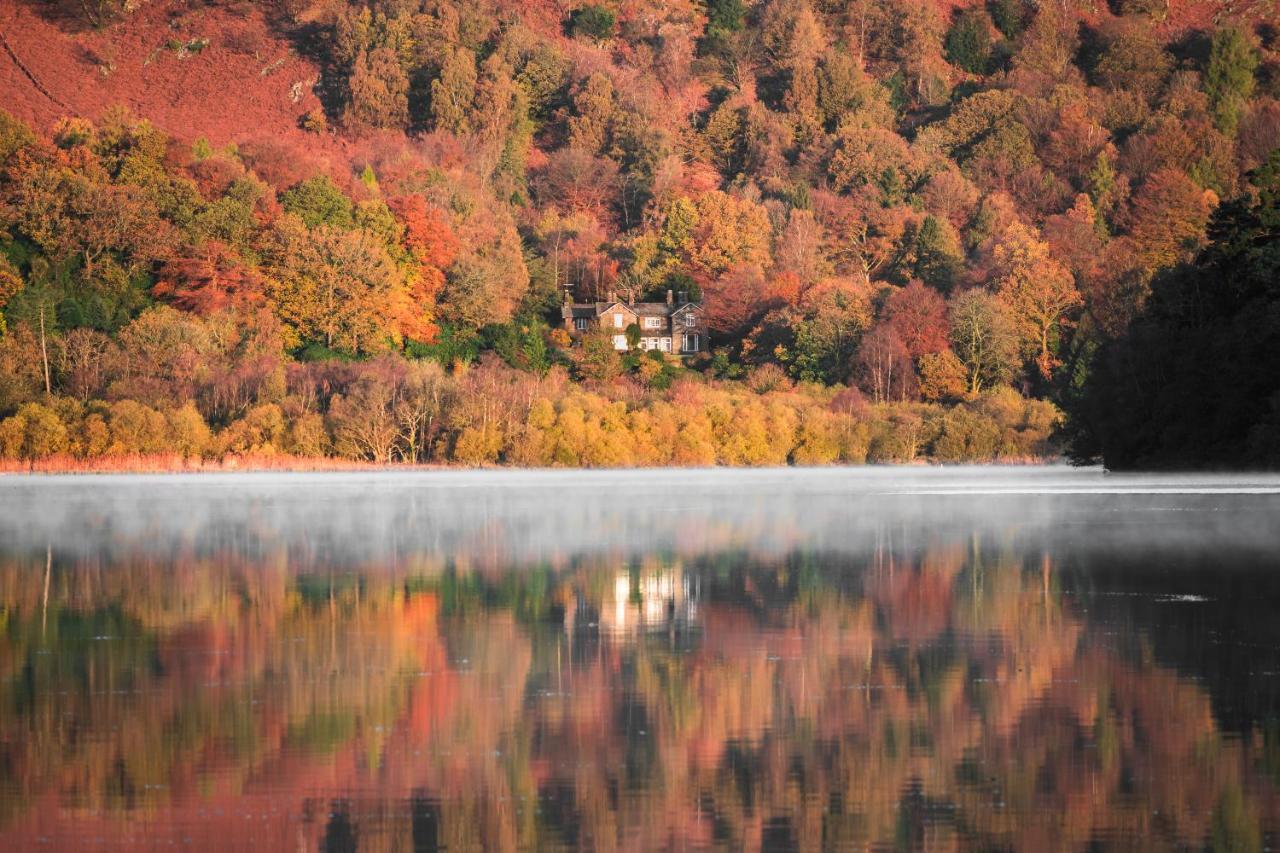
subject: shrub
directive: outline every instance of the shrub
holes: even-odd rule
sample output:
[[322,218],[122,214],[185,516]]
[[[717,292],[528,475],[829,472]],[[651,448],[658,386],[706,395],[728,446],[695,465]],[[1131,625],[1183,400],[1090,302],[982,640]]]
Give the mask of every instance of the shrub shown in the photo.
[[320,457],[325,455],[329,442],[323,419],[319,414],[304,412],[293,417],[290,422],[284,446],[289,453],[303,457]]
[[796,465],[825,465],[834,463],[840,458],[842,449],[840,440],[839,417],[816,407],[806,409],[801,415],[796,448],[792,451],[791,460]]
[[459,435],[454,447],[453,460],[464,464],[478,466],[496,463],[502,448],[502,434],[494,427],[466,427]]
[[107,418],[110,435],[109,455],[125,455],[161,453],[171,449],[167,439],[169,424],[160,412],[134,400],[123,400],[110,404]]
[[0,458],[33,460],[64,452],[68,449],[68,432],[57,413],[42,404],[32,402],[23,405],[16,414],[0,423]]
[[963,397],[966,391],[967,373],[964,365],[949,348],[937,353],[927,353],[919,358],[919,385],[921,396],[926,400],[934,402],[957,400]]
[[228,425],[218,437],[218,443],[223,453],[236,454],[273,455],[281,451],[285,444],[285,422],[283,412],[277,404],[265,403],[253,407],[241,418]]
[[983,461],[994,459],[1000,448],[1001,431],[999,426],[994,420],[965,406],[958,406],[945,413],[940,420],[941,432],[933,443],[932,454],[935,459],[944,462]]
[[787,390],[791,387],[791,383],[782,369],[773,363],[766,363],[753,369],[747,380],[748,387],[756,393],[762,395],[777,390]]
[[193,403],[188,403],[180,408],[168,411],[165,415],[169,430],[169,448],[188,457],[200,457],[211,446],[212,433]]

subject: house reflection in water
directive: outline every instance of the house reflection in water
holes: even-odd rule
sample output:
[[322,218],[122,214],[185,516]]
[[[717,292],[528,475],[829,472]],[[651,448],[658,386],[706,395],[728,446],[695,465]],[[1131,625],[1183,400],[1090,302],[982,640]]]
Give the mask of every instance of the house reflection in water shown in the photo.
[[611,590],[607,591],[600,607],[599,626],[602,634],[623,638],[643,633],[687,629],[698,623],[701,579],[687,574],[679,563],[657,567],[635,567],[615,572]]

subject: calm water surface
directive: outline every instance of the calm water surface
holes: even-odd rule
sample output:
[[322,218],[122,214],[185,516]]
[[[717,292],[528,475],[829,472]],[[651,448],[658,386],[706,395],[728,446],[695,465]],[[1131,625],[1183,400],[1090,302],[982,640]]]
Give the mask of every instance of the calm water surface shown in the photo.
[[1034,469],[457,473],[163,477],[0,478],[0,848],[361,850],[616,849],[1261,850],[1280,840],[1280,478],[1117,476],[1091,470]]

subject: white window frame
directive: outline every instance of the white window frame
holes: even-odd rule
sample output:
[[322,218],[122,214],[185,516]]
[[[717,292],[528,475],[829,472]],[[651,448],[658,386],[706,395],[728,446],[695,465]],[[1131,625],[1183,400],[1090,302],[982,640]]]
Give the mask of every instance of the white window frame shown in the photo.
[[614,326],[616,329],[620,329],[624,328],[624,315],[620,312],[614,314]]
[[659,339],[659,348],[664,352],[670,352],[671,348],[672,339],[668,337],[663,337]]
[[616,350],[624,351],[628,349],[627,339],[625,335],[614,335],[613,340],[614,346]]
[[700,335],[697,333],[685,333],[682,342],[684,352],[698,352],[700,344]]
[[656,317],[645,317],[644,322],[645,328],[654,329],[658,329],[662,328],[662,318]]
[[574,327],[578,330],[586,330],[588,327],[588,322],[587,318],[583,318],[579,317],[574,319]]
[[696,326],[697,319],[695,315],[691,312],[685,314],[684,321],[684,325],[687,327],[692,327]]

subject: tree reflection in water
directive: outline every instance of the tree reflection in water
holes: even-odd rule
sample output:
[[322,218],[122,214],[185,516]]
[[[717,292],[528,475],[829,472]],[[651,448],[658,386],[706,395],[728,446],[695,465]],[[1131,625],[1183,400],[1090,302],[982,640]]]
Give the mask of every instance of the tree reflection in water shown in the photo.
[[[1239,652],[1209,648],[1217,617],[1235,619],[1247,596],[1222,603],[1187,594],[1156,611],[1149,596],[1113,596],[1095,560],[1034,547],[988,532],[895,544],[887,527],[882,542],[863,553],[735,549],[570,555],[560,563],[478,567],[462,555],[402,554],[394,564],[327,564],[323,556],[229,537],[216,548],[159,550],[124,541],[107,554],[65,554],[28,550],[0,559],[0,829],[8,847],[84,844],[387,850],[545,847],[835,849],[877,847],[1037,850],[1185,845],[1258,850],[1277,828],[1280,739],[1268,690],[1234,695],[1231,729],[1216,706],[1230,691],[1203,671]],[[1181,645],[1199,653],[1166,655],[1159,617],[1174,608]]]

